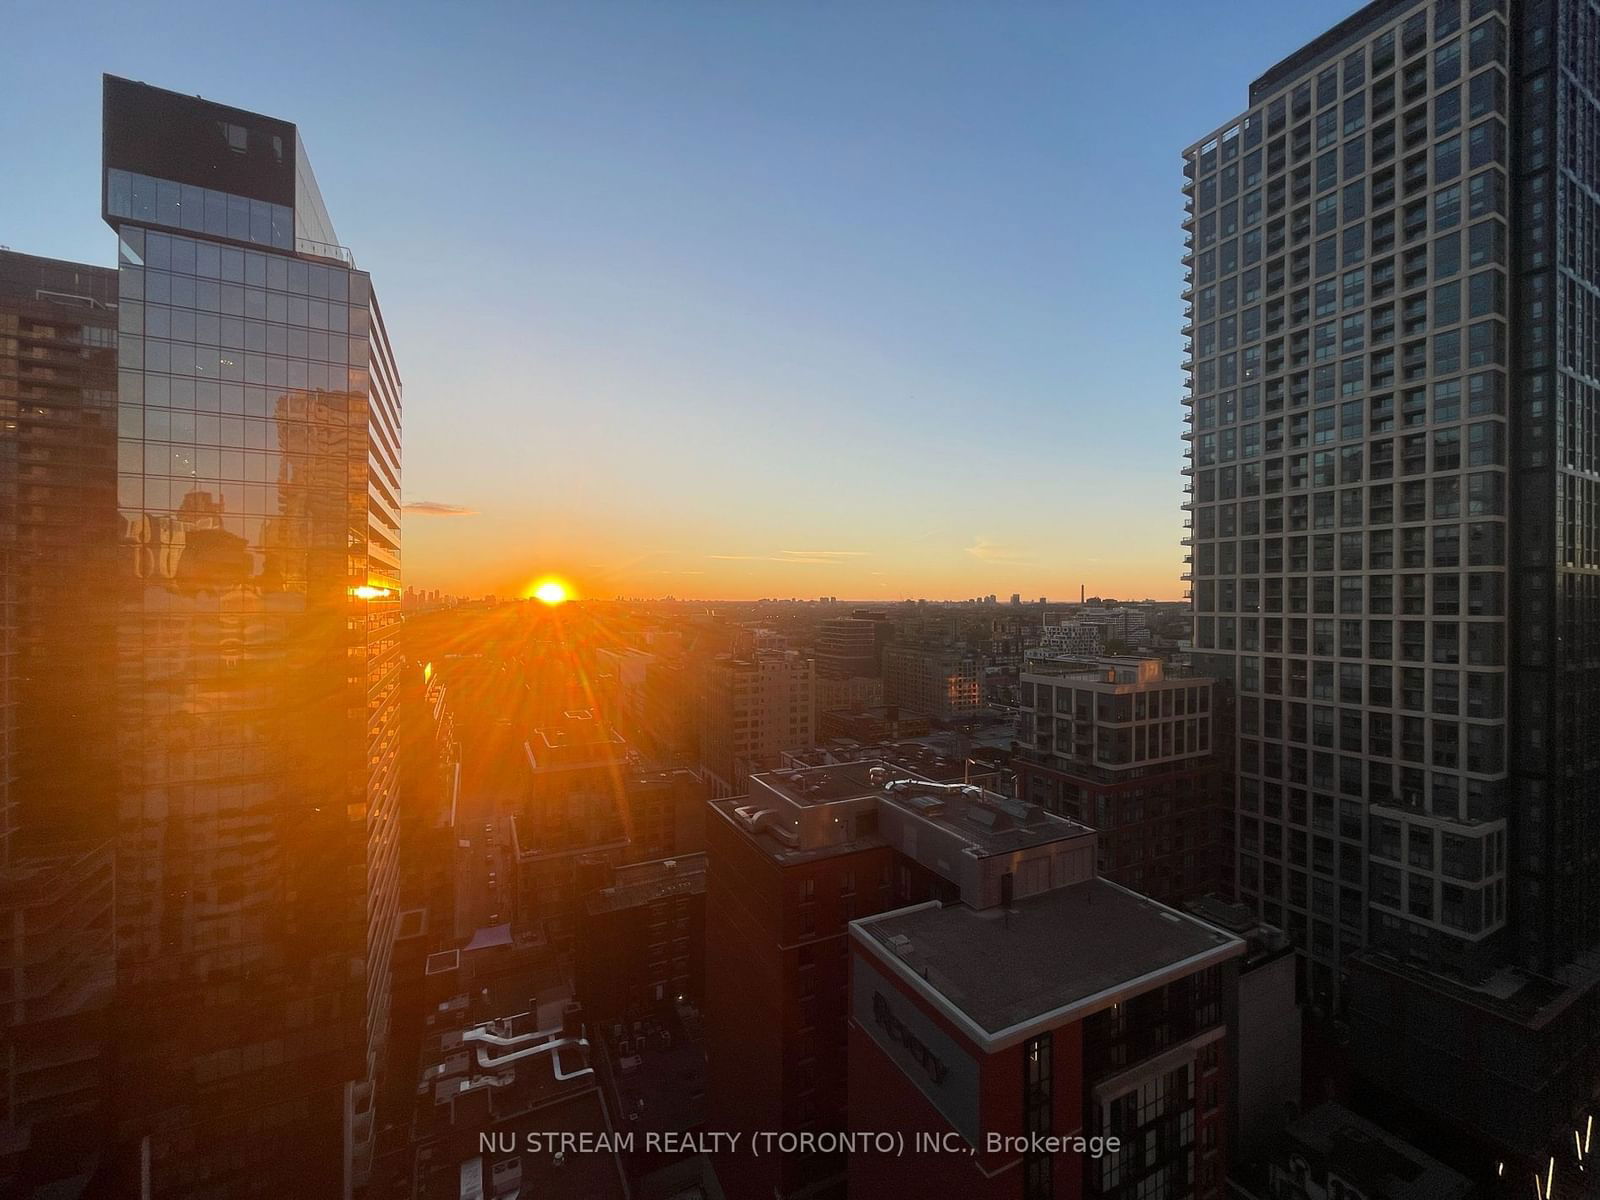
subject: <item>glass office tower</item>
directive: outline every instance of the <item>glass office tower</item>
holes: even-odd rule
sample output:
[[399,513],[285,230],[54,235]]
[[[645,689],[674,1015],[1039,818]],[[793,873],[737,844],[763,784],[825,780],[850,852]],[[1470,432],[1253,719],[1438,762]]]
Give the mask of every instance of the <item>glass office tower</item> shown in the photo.
[[[1600,691],[1600,376],[1596,356],[1600,13],[1583,0],[1377,0],[1271,69],[1250,86],[1248,111],[1184,151],[1188,428],[1195,655],[1201,670],[1235,683],[1238,883],[1241,897],[1293,938],[1311,998],[1336,1004],[1368,978],[1356,1040],[1395,1065],[1389,1084],[1528,1151],[1592,1098],[1593,1078],[1564,1064],[1595,1060],[1593,950],[1600,941]],[[1558,999],[1563,1013],[1587,1011],[1588,1030],[1545,1057]],[[1447,1042],[1413,1059],[1416,1038]],[[1538,1117],[1510,1130],[1511,1111]]]
[[373,1138],[372,1095],[386,1036],[396,879],[395,748],[399,676],[400,384],[370,279],[338,243],[294,124],[107,76],[104,85],[104,217],[118,235],[120,287],[118,495],[122,561],[108,587],[117,602],[120,781],[118,884],[119,1128],[126,1164],[153,1196],[347,1195],[365,1180]]

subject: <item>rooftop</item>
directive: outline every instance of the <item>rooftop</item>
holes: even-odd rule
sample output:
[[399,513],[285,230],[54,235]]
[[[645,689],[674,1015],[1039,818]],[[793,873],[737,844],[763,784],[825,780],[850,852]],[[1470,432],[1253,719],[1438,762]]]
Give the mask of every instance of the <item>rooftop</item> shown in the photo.
[[1320,1106],[1293,1122],[1285,1133],[1289,1141],[1311,1149],[1339,1167],[1340,1176],[1369,1194],[1391,1200],[1458,1200],[1474,1190],[1469,1180],[1406,1142],[1339,1105],[1330,1103]]
[[1047,811],[1041,807],[977,788],[978,796],[958,790],[922,790],[913,785],[904,790],[884,795],[883,802],[954,832],[968,842],[967,853],[980,857],[1008,853],[1070,838],[1092,836],[1093,831],[1086,826]]
[[1209,894],[1184,901],[1183,906],[1187,912],[1244,940],[1247,944],[1246,969],[1292,951],[1292,944],[1283,931],[1260,920],[1248,905],[1227,901],[1214,895]]
[[1249,103],[1254,104],[1265,99],[1273,92],[1319,65],[1335,57],[1374,32],[1384,23],[1413,4],[1415,0],[1374,0],[1270,68],[1249,86]]
[[1138,685],[1156,685],[1209,686],[1213,681],[1208,677],[1196,676],[1189,669],[1166,662],[1158,658],[1137,656],[1097,656],[1090,658],[1062,653],[1041,653],[1030,656],[1021,671],[1023,677],[1048,677],[1053,681],[1066,680],[1126,687]]
[[902,976],[935,1001],[980,1041],[1010,1044],[1030,1032],[1089,1015],[1119,999],[1242,953],[1245,943],[1224,932],[1098,877],[1015,902],[1010,908],[975,909],[962,904],[943,907],[931,903],[853,922],[852,935],[878,958],[896,966]]
[[1382,971],[1416,982],[1444,996],[1476,1008],[1495,1017],[1537,1030],[1551,1023],[1600,980],[1600,956],[1589,954],[1568,965],[1560,979],[1532,973],[1515,966],[1503,965],[1481,980],[1469,980],[1441,973],[1396,958],[1377,949],[1367,949],[1349,961],[1359,969]]
[[585,899],[586,910],[592,915],[610,913],[646,904],[675,895],[705,894],[707,855],[701,852],[668,859],[619,867],[611,886],[590,893]]
[[[783,757],[787,763],[806,767],[848,762],[881,761],[889,766],[939,782],[966,781],[973,773],[959,750],[954,735],[942,734],[922,739],[864,742],[849,738],[831,738],[819,747],[786,751]],[[992,777],[992,770],[985,765],[983,773]]]
[[535,770],[585,764],[593,761],[614,758],[626,749],[625,739],[587,708],[564,711],[560,719],[536,729],[528,744],[529,765]]
[[776,770],[755,777],[771,789],[778,792],[795,804],[804,807],[860,798],[882,790],[882,782],[874,782],[872,773],[885,765],[877,761],[865,760],[814,767]]
[[609,1068],[605,1082],[618,1126],[638,1133],[691,1130],[705,1123],[706,1049],[702,1018],[693,1006],[680,1003],[660,1016],[626,1024],[616,1023],[596,1034]]
[[1005,854],[1066,839],[1094,836],[1090,829],[1031,804],[1004,796],[975,784],[937,783],[880,759],[769,771],[751,776],[748,796],[713,802],[712,807],[781,862],[796,862],[885,844],[878,834],[878,816],[886,806],[931,826],[956,839],[965,853],[976,858]]
[[748,805],[748,797],[735,796],[709,802],[710,808],[746,836],[757,848],[782,865],[792,866],[840,855],[856,853],[887,846],[886,840],[876,833],[863,833],[839,842],[804,848],[789,845],[769,829],[752,830],[738,817],[737,810]]

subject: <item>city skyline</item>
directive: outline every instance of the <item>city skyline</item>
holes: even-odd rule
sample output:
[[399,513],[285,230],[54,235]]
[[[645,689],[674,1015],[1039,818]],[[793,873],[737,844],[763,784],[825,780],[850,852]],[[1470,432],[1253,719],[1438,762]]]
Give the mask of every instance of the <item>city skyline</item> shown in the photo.
[[[360,220],[343,234],[374,260],[400,264],[385,301],[396,336],[421,345],[409,372],[417,409],[408,466],[407,583],[461,594],[524,595],[544,575],[569,579],[578,596],[673,595],[691,599],[847,595],[865,601],[1091,594],[1179,599],[1176,525],[1179,379],[1170,184],[1192,124],[1169,101],[1167,78],[1223,34],[1169,5],[1171,20],[1152,22],[1137,62],[1110,67],[1126,34],[1111,13],[1018,6],[1003,27],[953,7],[879,6],[822,20],[779,11],[729,15],[696,5],[633,14],[625,28],[600,9],[548,6],[498,25],[487,12],[458,18],[441,47],[424,37],[417,9],[390,31],[361,24],[359,10],[318,19],[328,38],[371,38],[402,68],[426,69],[422,88],[399,88],[412,71],[347,71],[336,95],[321,91],[314,62],[261,54],[228,16],[185,13],[186,36],[206,36],[214,50],[202,64],[154,28],[121,31],[113,41],[109,24],[31,13],[35,62],[74,63],[44,71],[25,62],[0,90],[47,100],[63,119],[46,134],[10,104],[0,122],[42,203],[0,215],[0,240],[18,250],[110,265],[83,197],[95,156],[96,122],[85,97],[101,69],[316,124],[314,155],[347,158],[357,166],[330,186],[329,205]],[[1342,13],[1260,6],[1226,52],[1266,64]],[[402,133],[371,147],[361,113],[381,106]],[[1125,104],[1094,101],[1112,75],[1134,74]],[[1203,107],[1218,121],[1234,99],[1220,85]],[[411,230],[437,220],[441,233],[418,244]]]
[[1600,1112],[1600,385],[1600,0],[1370,0],[1352,13],[916,0],[747,6],[607,0],[321,11],[300,0],[238,18],[182,1],[149,19],[29,7],[28,63],[0,75],[0,372],[0,1195],[46,1200],[517,1200],[869,1200],[906,1194],[1025,1200],[1528,1200],[1600,1200],[1591,1135]]

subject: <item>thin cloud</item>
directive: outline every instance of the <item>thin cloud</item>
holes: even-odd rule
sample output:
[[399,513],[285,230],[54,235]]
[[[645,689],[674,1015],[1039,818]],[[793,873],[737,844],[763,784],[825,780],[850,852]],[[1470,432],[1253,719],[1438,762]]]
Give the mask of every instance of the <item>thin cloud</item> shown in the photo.
[[853,558],[865,556],[870,552],[822,550],[783,550],[773,555],[711,554],[708,558],[721,561],[752,561],[790,564],[839,565]]
[[465,506],[425,500],[406,503],[403,507],[405,512],[426,516],[452,517],[477,515],[477,511]]
[[1000,564],[1024,565],[1031,564],[1034,560],[1016,547],[993,542],[979,535],[973,545],[965,548],[966,553],[984,562]]

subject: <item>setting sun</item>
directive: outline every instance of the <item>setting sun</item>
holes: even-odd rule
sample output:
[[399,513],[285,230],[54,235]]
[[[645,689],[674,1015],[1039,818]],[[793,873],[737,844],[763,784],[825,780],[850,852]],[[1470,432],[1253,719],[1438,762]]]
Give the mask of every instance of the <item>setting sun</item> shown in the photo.
[[547,605],[554,606],[564,603],[571,598],[570,590],[561,580],[547,579],[537,584],[530,594],[534,598]]

